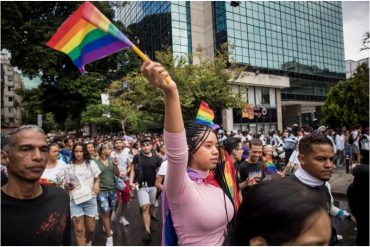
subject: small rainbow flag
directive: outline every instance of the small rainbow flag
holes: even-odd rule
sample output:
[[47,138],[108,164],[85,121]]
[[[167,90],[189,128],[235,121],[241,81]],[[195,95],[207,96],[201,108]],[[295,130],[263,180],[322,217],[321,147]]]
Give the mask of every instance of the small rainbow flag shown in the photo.
[[214,115],[213,110],[209,108],[208,104],[204,101],[202,100],[196,117],[195,122],[213,127],[214,123],[213,124]]
[[66,20],[47,43],[48,46],[56,50],[63,52],[69,56],[82,74],[85,73],[84,65],[100,59],[113,53],[129,47],[133,48],[137,48],[134,44],[107,19],[94,5],[89,2],[85,2]]
[[273,164],[272,158],[270,158],[266,160],[265,163],[265,167],[266,173],[271,175],[277,173],[277,168],[274,163]]

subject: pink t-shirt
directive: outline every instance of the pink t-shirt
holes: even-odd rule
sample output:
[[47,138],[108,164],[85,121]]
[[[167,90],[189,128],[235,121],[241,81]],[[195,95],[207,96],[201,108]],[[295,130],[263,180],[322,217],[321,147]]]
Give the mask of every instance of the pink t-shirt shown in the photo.
[[[186,171],[188,162],[188,149],[186,139],[185,131],[178,133],[171,133],[164,131],[164,136],[168,158],[168,163],[167,174],[165,178],[165,186],[170,210],[179,245],[222,245],[224,239],[228,221],[232,219],[234,212],[232,203],[228,197],[223,193],[222,189],[210,184],[206,184],[203,182],[198,183],[190,179]],[[208,171],[196,171],[204,177],[208,176]],[[225,208],[226,202],[227,214]]]

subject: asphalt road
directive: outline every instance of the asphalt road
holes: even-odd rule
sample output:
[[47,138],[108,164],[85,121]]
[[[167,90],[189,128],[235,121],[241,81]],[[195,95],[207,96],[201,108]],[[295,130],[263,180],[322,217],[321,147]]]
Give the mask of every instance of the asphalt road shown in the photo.
[[[151,243],[146,243],[142,241],[142,239],[144,232],[144,228],[137,198],[135,193],[135,197],[131,199],[128,208],[128,214],[127,219],[131,224],[128,226],[124,226],[117,221],[112,223],[113,234],[113,241],[115,246],[140,246],[144,245],[153,246],[160,246],[161,244],[162,221],[151,221],[152,239]],[[103,232],[101,219],[98,220],[96,229],[95,238],[92,245],[105,246],[106,240],[106,234]],[[161,215],[161,210],[160,205],[156,209],[157,215]]]

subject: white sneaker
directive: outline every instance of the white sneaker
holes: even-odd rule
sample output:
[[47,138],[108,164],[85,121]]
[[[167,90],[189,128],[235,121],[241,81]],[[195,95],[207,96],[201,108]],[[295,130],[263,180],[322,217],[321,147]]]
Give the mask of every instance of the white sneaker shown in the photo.
[[119,223],[123,224],[124,226],[128,226],[129,224],[129,222],[124,218],[126,217],[121,217],[119,221]]
[[90,241],[86,243],[86,246],[92,246],[92,241]]
[[[106,233],[105,227],[104,229],[104,225],[102,228],[104,233],[105,231]],[[112,236],[113,236],[113,232],[111,228],[111,232],[110,230]]]
[[109,237],[107,237],[106,244],[106,246],[113,246],[113,237],[111,236]]
[[337,235],[338,242],[339,241],[343,239],[343,236],[338,234]]

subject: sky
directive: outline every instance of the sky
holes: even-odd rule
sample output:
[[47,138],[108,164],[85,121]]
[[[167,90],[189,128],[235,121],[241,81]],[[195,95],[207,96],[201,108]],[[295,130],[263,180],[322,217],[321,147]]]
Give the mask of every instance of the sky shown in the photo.
[[344,40],[345,56],[345,60],[359,60],[363,58],[370,57],[370,50],[360,52],[362,42],[361,41],[365,32],[369,31],[369,1],[343,1],[342,4],[343,22]]

